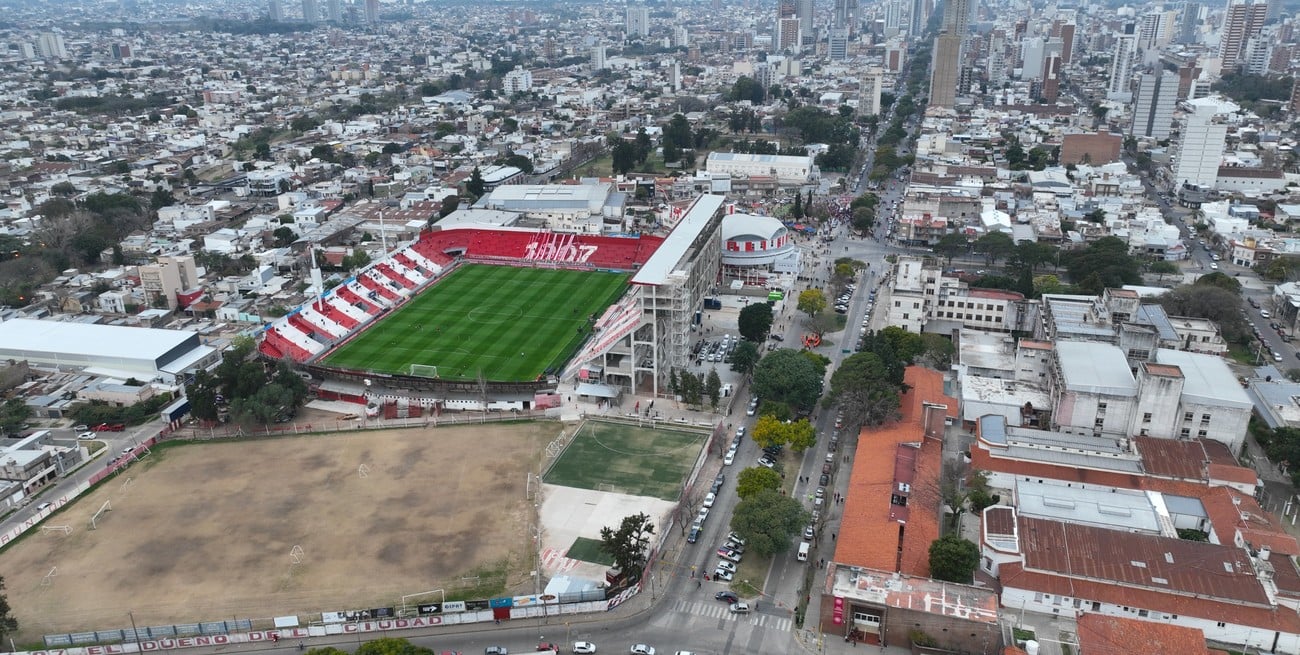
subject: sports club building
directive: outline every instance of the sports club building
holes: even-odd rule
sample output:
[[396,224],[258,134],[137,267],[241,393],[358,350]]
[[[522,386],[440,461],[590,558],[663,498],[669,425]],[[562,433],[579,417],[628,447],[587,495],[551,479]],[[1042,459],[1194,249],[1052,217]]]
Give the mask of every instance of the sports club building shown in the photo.
[[740,213],[731,213],[724,216],[721,224],[723,248],[721,261],[723,282],[739,280],[751,285],[766,286],[768,278],[775,274],[797,274],[800,267],[800,253],[788,228],[780,221],[772,217]]

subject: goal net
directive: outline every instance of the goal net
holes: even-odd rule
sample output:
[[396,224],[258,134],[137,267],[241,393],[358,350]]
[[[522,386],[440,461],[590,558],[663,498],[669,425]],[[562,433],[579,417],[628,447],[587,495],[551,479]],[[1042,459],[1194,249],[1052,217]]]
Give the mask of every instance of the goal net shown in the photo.
[[437,366],[417,364],[409,364],[409,375],[431,378],[439,378]]

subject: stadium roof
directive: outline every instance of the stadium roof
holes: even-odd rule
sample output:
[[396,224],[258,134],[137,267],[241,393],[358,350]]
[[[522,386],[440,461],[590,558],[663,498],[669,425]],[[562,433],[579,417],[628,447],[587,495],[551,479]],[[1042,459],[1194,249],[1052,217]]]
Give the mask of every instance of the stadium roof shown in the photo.
[[54,357],[43,361],[55,361],[59,355],[87,358],[96,361],[114,359],[155,361],[195,337],[198,333],[190,331],[129,327],[44,320],[17,319],[0,323],[0,354],[22,353],[37,360],[42,353]]
[[739,213],[725,215],[722,222],[722,237],[724,241],[748,237],[758,240],[769,240],[788,230],[781,221],[773,217]]
[[725,202],[724,196],[704,195],[699,197],[661,244],[631,280],[631,284],[657,286],[664,283],[690,249],[698,237]]

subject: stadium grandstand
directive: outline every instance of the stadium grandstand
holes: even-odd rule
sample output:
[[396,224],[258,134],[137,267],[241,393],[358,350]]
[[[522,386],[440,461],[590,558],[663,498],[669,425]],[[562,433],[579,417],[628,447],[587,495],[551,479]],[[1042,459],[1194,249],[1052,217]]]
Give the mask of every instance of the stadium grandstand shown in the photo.
[[[518,228],[460,227],[428,230],[358,273],[267,326],[260,335],[259,352],[268,358],[292,360],[321,375],[329,367],[313,366],[337,346],[432,285],[462,264],[486,264],[632,272],[631,289],[598,317],[589,336],[557,377],[626,390],[655,393],[666,389],[670,370],[687,365],[691,335],[705,296],[717,285],[721,251],[722,197],[705,195],[695,200],[666,237],[643,235],[636,237],[593,236]],[[402,380],[409,388],[459,388],[450,381]],[[522,383],[509,388],[513,394],[523,391]]]

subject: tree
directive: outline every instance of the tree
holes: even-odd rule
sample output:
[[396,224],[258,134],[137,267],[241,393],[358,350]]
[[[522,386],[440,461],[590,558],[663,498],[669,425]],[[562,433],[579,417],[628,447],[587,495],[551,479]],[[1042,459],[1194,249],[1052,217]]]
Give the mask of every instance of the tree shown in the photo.
[[741,500],[735,507],[730,524],[731,528],[748,541],[748,548],[760,556],[769,556],[788,550],[792,544],[792,539],[810,520],[810,516],[798,500],[770,490],[760,492],[749,498]]
[[601,528],[601,550],[613,558],[617,567],[632,580],[639,579],[646,561],[648,543],[650,536],[654,534],[654,526],[649,517],[644,512],[624,517],[617,530],[606,527]]
[[879,355],[872,352],[858,352],[846,358],[831,376],[830,390],[822,404],[828,407],[838,405],[843,413],[845,424],[849,426],[880,425],[896,415],[900,406],[900,392],[898,386],[889,378],[889,371]]
[[1139,284],[1141,280],[1138,261],[1128,254],[1128,243],[1118,237],[1108,236],[1092,242],[1081,251],[1074,251],[1062,256],[1062,261],[1069,273],[1074,284],[1087,293],[1100,294],[1105,288],[1117,288],[1127,284]]
[[823,291],[815,288],[803,291],[799,294],[797,305],[797,309],[812,318],[823,311],[827,305],[827,300]]
[[738,328],[742,337],[751,342],[762,342],[766,337],[773,322],[773,314],[771,305],[766,302],[755,302],[749,304],[740,311],[738,318]]
[[946,258],[948,265],[951,265],[953,259],[957,256],[965,253],[970,247],[965,235],[960,233],[950,233],[942,236],[934,246],[934,249],[936,253]]
[[822,378],[813,362],[792,349],[780,349],[767,354],[755,367],[752,389],[754,394],[765,400],[785,403],[793,408],[805,408],[812,407],[821,393]]
[[454,212],[459,208],[460,201],[460,197],[456,195],[452,195],[445,198],[441,201],[438,216],[439,219],[444,218]]
[[711,369],[704,383],[704,395],[708,398],[711,408],[716,411],[719,405],[721,385],[720,378],[715,368]]
[[635,145],[620,138],[613,147],[611,155],[612,159],[612,170],[618,174],[625,174],[633,170],[637,163],[637,153]]
[[752,497],[760,493],[780,490],[782,480],[780,474],[773,469],[762,467],[750,467],[741,471],[737,477],[736,495],[743,500]]
[[11,398],[0,406],[0,434],[11,434],[19,432],[32,413],[31,408],[20,398]]
[[[18,632],[19,625],[17,619],[12,615],[10,606],[6,594],[0,594],[0,640],[4,640]],[[3,577],[0,577],[0,591],[3,591],[5,587]]]
[[473,170],[470,177],[466,184],[466,191],[475,198],[481,197],[485,191],[485,184],[480,169],[476,166]]
[[297,234],[290,228],[286,226],[277,227],[272,234],[274,238],[277,247],[284,247],[294,242],[297,238]]
[[754,342],[746,341],[742,341],[735,346],[731,354],[731,370],[746,375],[752,373],[761,356],[757,346]]
[[855,230],[862,233],[868,233],[873,229],[876,221],[876,213],[874,209],[870,207],[857,207],[852,210],[852,225]]
[[1009,257],[1015,248],[1015,244],[1011,236],[1003,232],[995,231],[984,234],[974,242],[974,251],[984,255],[987,264],[991,265],[1002,259]]
[[929,549],[930,576],[935,579],[963,584],[971,584],[980,558],[979,549],[975,544],[955,534],[948,534],[932,542]]
[[1161,260],[1152,263],[1148,268],[1148,272],[1157,274],[1159,280],[1163,280],[1164,275],[1173,275],[1179,273],[1179,268],[1172,262]]
[[433,655],[433,650],[417,646],[402,638],[381,638],[366,642],[357,648],[356,655]]
[[794,197],[794,201],[791,213],[792,217],[796,220],[802,219],[804,214],[802,203],[802,198],[801,194],[796,193]]
[[1237,293],[1213,284],[1180,285],[1159,297],[1158,301],[1169,316],[1180,316],[1209,319],[1217,323],[1225,340],[1229,342],[1239,342],[1250,337],[1250,327],[1241,313],[1241,296]]

